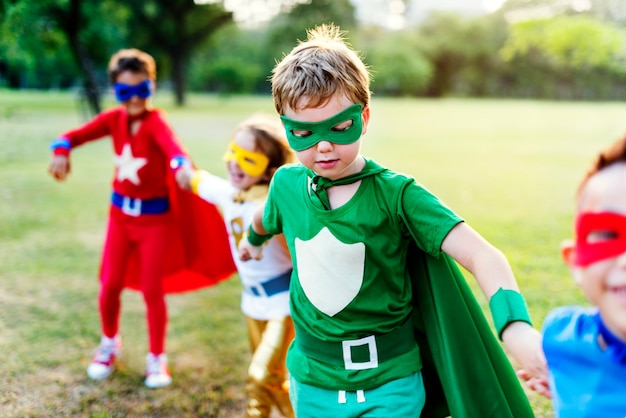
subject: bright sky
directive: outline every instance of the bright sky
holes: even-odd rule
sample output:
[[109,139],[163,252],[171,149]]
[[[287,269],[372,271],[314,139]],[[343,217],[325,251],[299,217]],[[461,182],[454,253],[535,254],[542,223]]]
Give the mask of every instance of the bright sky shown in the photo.
[[483,4],[486,11],[490,12],[496,10],[503,4],[505,0],[483,0]]
[[[303,2],[307,0],[221,0],[227,10],[235,11],[235,20],[242,22],[247,22],[252,25],[269,20],[280,11],[281,5],[288,4],[293,5]],[[497,10],[503,4],[505,0],[483,0],[483,4],[485,11],[490,12]],[[194,0],[196,4],[216,3],[220,2],[220,0]]]
[[[239,22],[246,22],[251,25],[267,21],[278,14],[283,6],[292,6],[296,4],[305,2],[307,0],[222,0],[225,9],[234,12],[234,19]],[[196,4],[219,3],[221,0],[193,0]]]

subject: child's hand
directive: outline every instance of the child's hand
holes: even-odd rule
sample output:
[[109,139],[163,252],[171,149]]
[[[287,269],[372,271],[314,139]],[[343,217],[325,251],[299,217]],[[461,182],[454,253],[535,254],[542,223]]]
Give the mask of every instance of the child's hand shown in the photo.
[[543,381],[548,382],[548,371],[547,364],[542,347],[542,338],[540,333],[528,324],[524,322],[513,322],[506,327],[502,335],[502,339],[508,352],[519,362],[527,381],[532,379],[533,385]]
[[69,158],[64,155],[53,155],[48,168],[50,175],[58,181],[64,181],[70,172],[70,165]]
[[240,242],[238,246],[240,260],[247,261],[253,259],[259,260],[263,257],[262,250],[263,246],[255,246],[251,244],[245,236]]
[[550,388],[547,380],[541,378],[535,377],[530,376],[525,370],[522,369],[517,371],[517,375],[520,379],[524,380],[526,384],[530,389],[547,398],[550,399],[552,398]]
[[191,191],[191,180],[194,174],[194,169],[188,165],[184,165],[176,171],[175,175],[175,179],[179,187],[184,190]]

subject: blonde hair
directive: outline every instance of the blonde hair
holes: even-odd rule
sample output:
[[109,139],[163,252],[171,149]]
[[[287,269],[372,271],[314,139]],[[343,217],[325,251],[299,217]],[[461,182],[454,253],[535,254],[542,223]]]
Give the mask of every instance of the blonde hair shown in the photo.
[[[280,115],[284,114],[287,107],[293,109],[318,107],[324,104],[335,95],[345,95],[352,103],[360,103],[365,107],[369,106],[370,94],[370,77],[368,69],[359,56],[344,39],[344,33],[336,26],[331,24],[318,26],[307,31],[307,38],[305,42],[299,41],[298,45],[275,66],[272,72],[271,82],[275,108]],[[299,102],[303,97],[307,99],[306,103]]]
[[111,84],[115,83],[119,74],[125,71],[130,71],[134,73],[143,73],[151,80],[156,81],[156,65],[152,56],[146,52],[133,48],[129,49],[122,49],[115,53],[110,59],[108,66],[108,70],[109,80]]
[[255,144],[256,151],[260,152],[268,157],[269,163],[265,173],[268,174],[267,179],[259,183],[269,183],[276,169],[287,163],[291,163],[296,161],[295,155],[289,146],[284,128],[278,117],[273,117],[262,114],[255,114],[245,120],[238,125],[234,131],[233,136],[238,132],[247,130],[253,135]]

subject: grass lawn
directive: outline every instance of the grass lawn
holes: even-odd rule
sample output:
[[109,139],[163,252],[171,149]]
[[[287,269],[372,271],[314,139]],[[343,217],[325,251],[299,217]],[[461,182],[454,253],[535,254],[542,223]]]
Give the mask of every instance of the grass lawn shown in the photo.
[[[76,150],[72,158],[72,176],[64,183],[55,183],[46,173],[49,157],[48,144],[58,134],[87,120],[80,102],[70,93],[0,91],[0,324],[0,416],[17,417],[234,417],[243,415],[243,388],[249,356],[244,323],[239,307],[239,284],[236,277],[218,286],[192,293],[168,296],[170,318],[167,345],[174,382],[168,389],[150,391],[143,386],[143,371],[147,342],[143,300],[137,292],[124,292],[121,330],[125,347],[116,375],[103,382],[92,382],[84,374],[100,335],[97,302],[97,272],[106,218],[112,163],[109,141],[100,141]],[[562,304],[585,303],[559,258],[559,242],[571,235],[573,196],[577,183],[596,151],[623,134],[626,104],[483,100],[427,100],[374,98],[369,133],[364,137],[363,153],[394,169],[414,175],[508,256],[538,327],[549,310]],[[188,148],[197,165],[221,175],[226,171],[220,157],[237,122],[257,111],[274,114],[270,97],[232,98],[191,94],[185,109],[174,108],[169,94],[158,94],[155,103],[168,111],[171,123]],[[537,417],[551,417],[548,401],[529,393]],[[484,298],[477,292],[478,300],[485,306]]]

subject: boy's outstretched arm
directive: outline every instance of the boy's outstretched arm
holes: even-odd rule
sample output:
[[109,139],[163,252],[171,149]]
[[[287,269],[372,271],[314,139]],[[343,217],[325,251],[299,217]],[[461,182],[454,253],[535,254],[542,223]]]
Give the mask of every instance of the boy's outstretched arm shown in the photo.
[[[512,295],[520,291],[509,263],[503,253],[488,242],[478,233],[465,223],[458,223],[448,234],[442,243],[442,250],[454,259],[474,276],[487,299],[491,302],[494,295],[498,292],[509,291]],[[547,380],[548,376],[546,359],[543,353],[540,333],[527,322],[517,321],[506,324],[498,333],[508,351],[520,364],[527,374],[535,378]]]
[[251,259],[261,259],[263,255],[262,250],[264,242],[270,239],[272,235],[268,235],[266,230],[263,225],[262,220],[264,212],[265,204],[262,204],[255,210],[250,228],[245,238],[241,240],[238,246],[239,254],[239,258],[243,261],[247,261]]

